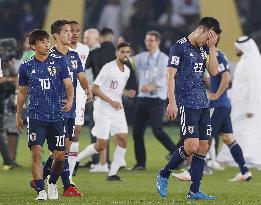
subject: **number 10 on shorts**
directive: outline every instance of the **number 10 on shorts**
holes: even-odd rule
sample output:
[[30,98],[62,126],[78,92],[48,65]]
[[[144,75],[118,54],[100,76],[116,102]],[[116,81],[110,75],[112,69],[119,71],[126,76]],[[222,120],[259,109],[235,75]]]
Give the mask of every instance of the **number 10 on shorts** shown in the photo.
[[56,138],[56,146],[59,147],[63,147],[64,146],[65,136],[65,135],[61,136],[55,136]]

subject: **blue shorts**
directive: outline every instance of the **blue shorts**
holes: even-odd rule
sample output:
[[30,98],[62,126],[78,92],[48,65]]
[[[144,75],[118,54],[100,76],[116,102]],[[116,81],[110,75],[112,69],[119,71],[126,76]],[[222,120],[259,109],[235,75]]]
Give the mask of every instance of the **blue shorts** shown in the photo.
[[31,150],[32,145],[38,145],[43,146],[46,138],[46,141],[47,139],[48,149],[53,152],[54,150],[63,151],[65,150],[65,145],[64,140],[65,136],[64,134],[65,130],[63,121],[53,122],[40,121],[35,119],[29,118],[28,119],[28,125],[27,129],[28,139],[28,146]]
[[210,112],[208,108],[198,109],[194,109],[182,106],[180,107],[179,107],[180,127],[180,134],[181,138],[185,139],[188,138],[198,138],[201,140],[209,140],[211,137],[211,129],[210,116]]
[[231,111],[231,108],[221,107],[216,107],[218,108],[213,108],[213,112],[211,116],[212,135],[212,137],[217,137],[219,134],[224,133],[233,133],[232,124],[230,115]]
[[74,134],[75,122],[75,118],[65,118],[64,121],[65,125],[65,129],[66,133],[65,134],[65,138],[69,138],[69,142],[70,141],[72,142],[74,139]]

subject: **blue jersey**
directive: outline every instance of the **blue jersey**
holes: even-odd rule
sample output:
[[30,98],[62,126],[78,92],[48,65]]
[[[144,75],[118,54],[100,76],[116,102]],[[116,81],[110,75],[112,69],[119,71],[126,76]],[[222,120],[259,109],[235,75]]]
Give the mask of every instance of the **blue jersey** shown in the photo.
[[[75,118],[76,116],[76,112],[75,114],[76,108],[76,97],[77,77],[78,73],[83,72],[84,72],[83,69],[81,62],[81,61],[77,52],[69,50],[66,55],[65,55],[60,52],[54,47],[50,50],[51,54],[51,55],[63,57],[69,65],[70,71],[69,73],[74,87],[74,93],[73,104],[72,109],[68,112],[64,112],[63,115],[66,118]],[[64,99],[66,99],[66,96],[65,89],[64,87],[63,96],[64,94]]]
[[[229,65],[227,59],[223,53],[219,51],[217,53],[217,58],[219,66],[218,67],[218,75],[210,77],[210,92],[212,93],[216,93],[220,85],[222,78],[222,74],[225,72],[229,72]],[[227,95],[227,90],[216,100],[210,100],[209,105],[210,108],[219,107],[226,107],[230,108],[231,106],[230,100]]]
[[19,69],[19,86],[28,86],[29,102],[29,106],[28,117],[34,119],[42,121],[53,122],[62,120],[62,94],[64,87],[63,79],[70,78],[69,71],[66,61],[63,58],[51,56],[49,55],[47,59],[43,62],[39,61],[34,57],[27,61],[22,64]]
[[182,38],[173,45],[170,50],[169,56],[168,67],[176,68],[177,70],[175,77],[175,93],[177,106],[181,106],[188,107],[193,109],[197,109],[208,108],[208,100],[204,80],[204,74],[206,67],[206,61],[208,57],[208,48],[204,46],[205,47],[197,47],[191,44],[187,38]]

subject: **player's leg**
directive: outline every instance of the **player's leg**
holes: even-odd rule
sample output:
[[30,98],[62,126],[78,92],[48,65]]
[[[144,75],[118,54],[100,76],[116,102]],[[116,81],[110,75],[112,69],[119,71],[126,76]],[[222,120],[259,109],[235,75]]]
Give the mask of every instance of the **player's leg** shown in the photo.
[[28,128],[27,126],[28,132],[28,147],[29,147],[31,151],[32,165],[32,175],[33,181],[32,179],[31,184],[35,185],[33,187],[38,193],[38,197],[35,199],[40,200],[45,200],[47,199],[47,195],[44,188],[44,184],[42,166],[42,147],[44,143],[46,134],[46,130],[45,129],[46,124],[47,123],[32,119],[28,119]]
[[95,125],[92,130],[93,135],[96,136],[96,142],[87,146],[83,151],[78,154],[74,171],[75,175],[76,174],[80,161],[84,159],[89,156],[91,156],[94,154],[96,154],[105,149],[104,145],[106,144],[107,146],[107,142],[109,138],[110,128],[111,124],[111,120],[106,116],[102,114],[96,114],[94,115]]
[[114,136],[115,136],[117,144],[114,152],[113,159],[112,163],[111,164],[110,170],[108,174],[108,180],[121,180],[119,179],[121,178],[116,175],[120,167],[124,164],[127,145],[128,133],[128,128],[124,112],[122,115],[116,116],[112,119],[111,130],[111,135]]
[[200,117],[200,119],[198,122],[198,127],[199,145],[197,151],[193,153],[192,157],[191,168],[191,183],[190,190],[187,197],[188,199],[197,200],[215,200],[216,198],[212,196],[207,195],[202,192],[199,191],[199,189],[202,179],[205,163],[205,158],[209,148],[209,141],[211,137],[211,133],[210,114],[209,109],[202,109],[200,110],[194,110],[194,113]]
[[133,123],[133,127],[132,131],[134,143],[134,150],[136,161],[136,163],[131,170],[144,170],[146,165],[146,154],[144,142],[144,134],[148,119],[147,103],[146,103],[144,99],[141,99],[137,98],[134,112]]
[[197,122],[197,121],[191,113],[191,109],[188,109],[182,106],[183,107],[179,107],[180,131],[180,136],[185,139],[184,142],[184,146],[179,147],[173,154],[170,159],[166,166],[162,169],[160,171],[157,177],[157,190],[162,197],[166,197],[167,193],[168,181],[168,179],[172,171],[175,169],[185,160],[193,153],[197,150],[198,146],[199,140],[195,138],[195,139],[191,137],[195,134],[194,133],[198,132],[197,124],[194,123]]
[[207,166],[208,166],[216,170],[224,170],[224,166],[223,168],[216,160],[216,143],[218,143],[219,136],[221,132],[222,125],[226,117],[224,114],[224,108],[220,108],[218,107],[210,110],[211,116],[211,126],[212,130],[211,135],[211,142],[208,154],[207,162]]
[[65,129],[63,120],[58,122],[49,122],[48,125],[47,139],[48,147],[51,152],[53,152],[53,161],[51,169],[50,176],[49,180],[47,181],[48,189],[48,198],[51,199],[58,199],[58,189],[56,183],[63,170],[64,166],[65,152]]
[[76,159],[78,154],[79,142],[80,135],[82,126],[84,123],[85,104],[86,103],[76,102],[76,114],[75,123],[74,134],[74,138],[71,144],[68,158],[70,174],[70,178],[72,178],[73,171],[76,163]]
[[228,145],[229,148],[232,156],[235,161],[238,165],[241,173],[237,175],[232,179],[230,181],[238,182],[243,181],[248,181],[252,179],[252,175],[245,163],[245,161],[242,150],[240,146],[236,141],[234,138],[232,133],[223,133],[222,135],[222,139],[225,144]]

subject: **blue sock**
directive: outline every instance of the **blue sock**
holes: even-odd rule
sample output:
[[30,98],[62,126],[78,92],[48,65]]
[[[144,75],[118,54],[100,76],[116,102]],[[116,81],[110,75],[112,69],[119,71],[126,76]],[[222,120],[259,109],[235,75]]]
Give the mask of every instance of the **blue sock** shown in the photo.
[[53,161],[53,157],[54,156],[50,155],[46,162],[44,167],[43,170],[43,180],[45,180],[48,175],[50,175],[52,165]]
[[69,175],[70,176],[69,166],[68,159],[68,154],[65,154],[64,166],[63,170],[61,174],[62,181],[64,188],[65,191],[71,184],[70,183]]
[[242,150],[240,146],[238,145],[236,141],[235,140],[232,144],[228,145],[228,146],[233,157],[235,161],[239,166],[240,170],[243,175],[247,172],[249,171],[245,164],[245,162]]
[[205,156],[200,155],[196,154],[193,154],[192,158],[191,167],[191,181],[190,191],[194,193],[200,192],[199,191],[199,186],[200,186],[203,174],[205,162]]
[[160,173],[161,177],[168,178],[169,178],[170,173],[176,168],[186,159],[187,159],[188,156],[185,151],[183,146],[182,146],[176,150],[171,157],[171,158],[166,166],[162,169],[161,169]]
[[44,180],[42,179],[38,179],[40,180],[35,180],[35,182],[38,193],[43,190],[44,190]]

